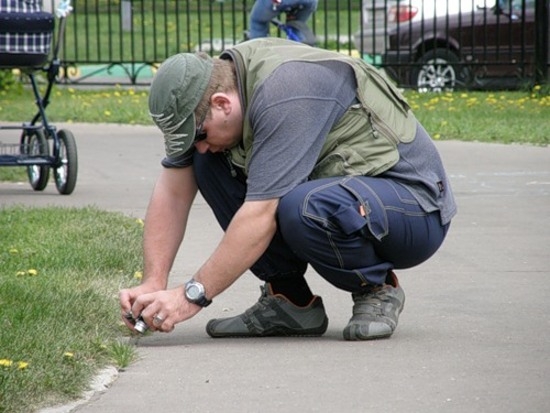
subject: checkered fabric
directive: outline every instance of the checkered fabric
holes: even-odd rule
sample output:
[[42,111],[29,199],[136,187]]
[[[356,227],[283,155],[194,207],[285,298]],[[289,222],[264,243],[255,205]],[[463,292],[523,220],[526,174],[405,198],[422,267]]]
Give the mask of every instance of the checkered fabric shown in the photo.
[[42,11],[42,0],[0,0],[0,12],[5,12],[10,13],[10,12],[33,13]]
[[52,14],[41,11],[42,5],[42,0],[0,0],[0,53],[33,54],[38,54],[47,55],[50,51],[54,26],[54,18]]

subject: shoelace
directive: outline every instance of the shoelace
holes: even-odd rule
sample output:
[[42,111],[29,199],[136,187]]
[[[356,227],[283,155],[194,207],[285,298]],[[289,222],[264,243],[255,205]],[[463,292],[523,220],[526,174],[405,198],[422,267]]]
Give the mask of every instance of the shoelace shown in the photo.
[[262,311],[268,307],[269,305],[269,301],[268,292],[265,286],[260,286],[261,291],[261,295],[258,301],[252,306],[247,310],[247,313],[252,314],[257,311],[257,310]]

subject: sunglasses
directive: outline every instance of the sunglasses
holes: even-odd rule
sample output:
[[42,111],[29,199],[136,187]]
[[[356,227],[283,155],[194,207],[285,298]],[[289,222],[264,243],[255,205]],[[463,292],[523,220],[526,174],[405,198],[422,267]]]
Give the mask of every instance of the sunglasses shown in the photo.
[[205,140],[207,137],[207,133],[203,130],[204,122],[206,118],[208,111],[209,110],[207,110],[202,117],[200,122],[197,127],[195,133],[195,138],[193,143],[199,142]]

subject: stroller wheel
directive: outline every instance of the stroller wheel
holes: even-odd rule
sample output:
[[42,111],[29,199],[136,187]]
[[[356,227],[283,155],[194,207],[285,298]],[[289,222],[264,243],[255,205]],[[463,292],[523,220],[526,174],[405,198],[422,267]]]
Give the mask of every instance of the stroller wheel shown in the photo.
[[59,157],[56,161],[56,167],[54,167],[54,176],[57,189],[60,194],[64,195],[68,195],[72,193],[75,187],[77,178],[78,168],[77,150],[74,136],[70,131],[61,129],[57,133],[57,137],[59,140]]
[[[42,130],[38,129],[24,132],[21,142],[21,153],[30,157],[34,156],[47,157],[49,156],[49,148],[47,140]],[[27,173],[30,184],[35,191],[40,191],[44,190],[48,183],[50,170],[48,165],[29,165],[27,168]]]

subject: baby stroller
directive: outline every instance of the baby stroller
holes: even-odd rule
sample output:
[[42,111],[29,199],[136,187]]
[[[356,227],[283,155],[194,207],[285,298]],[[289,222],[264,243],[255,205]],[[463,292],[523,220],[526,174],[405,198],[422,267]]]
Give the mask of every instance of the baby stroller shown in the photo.
[[[49,103],[53,85],[59,72],[60,62],[58,56],[64,33],[66,17],[72,9],[69,0],[61,0],[56,12],[59,22],[56,41],[50,62],[50,49],[54,38],[55,19],[53,14],[41,11],[42,0],[0,0],[0,69],[19,69],[22,74],[28,76],[37,107],[37,112],[29,122],[25,122],[20,126],[0,126],[0,130],[21,130],[19,143],[3,144],[0,140],[0,166],[19,166],[26,167],[29,181],[34,190],[43,191],[48,184],[51,168],[53,171],[56,187],[59,193],[65,195],[71,194],[75,188],[77,177],[77,150],[74,135],[68,130],[58,130],[48,122],[45,110]],[[45,73],[48,82],[43,97],[40,93],[35,75],[38,71]]]

